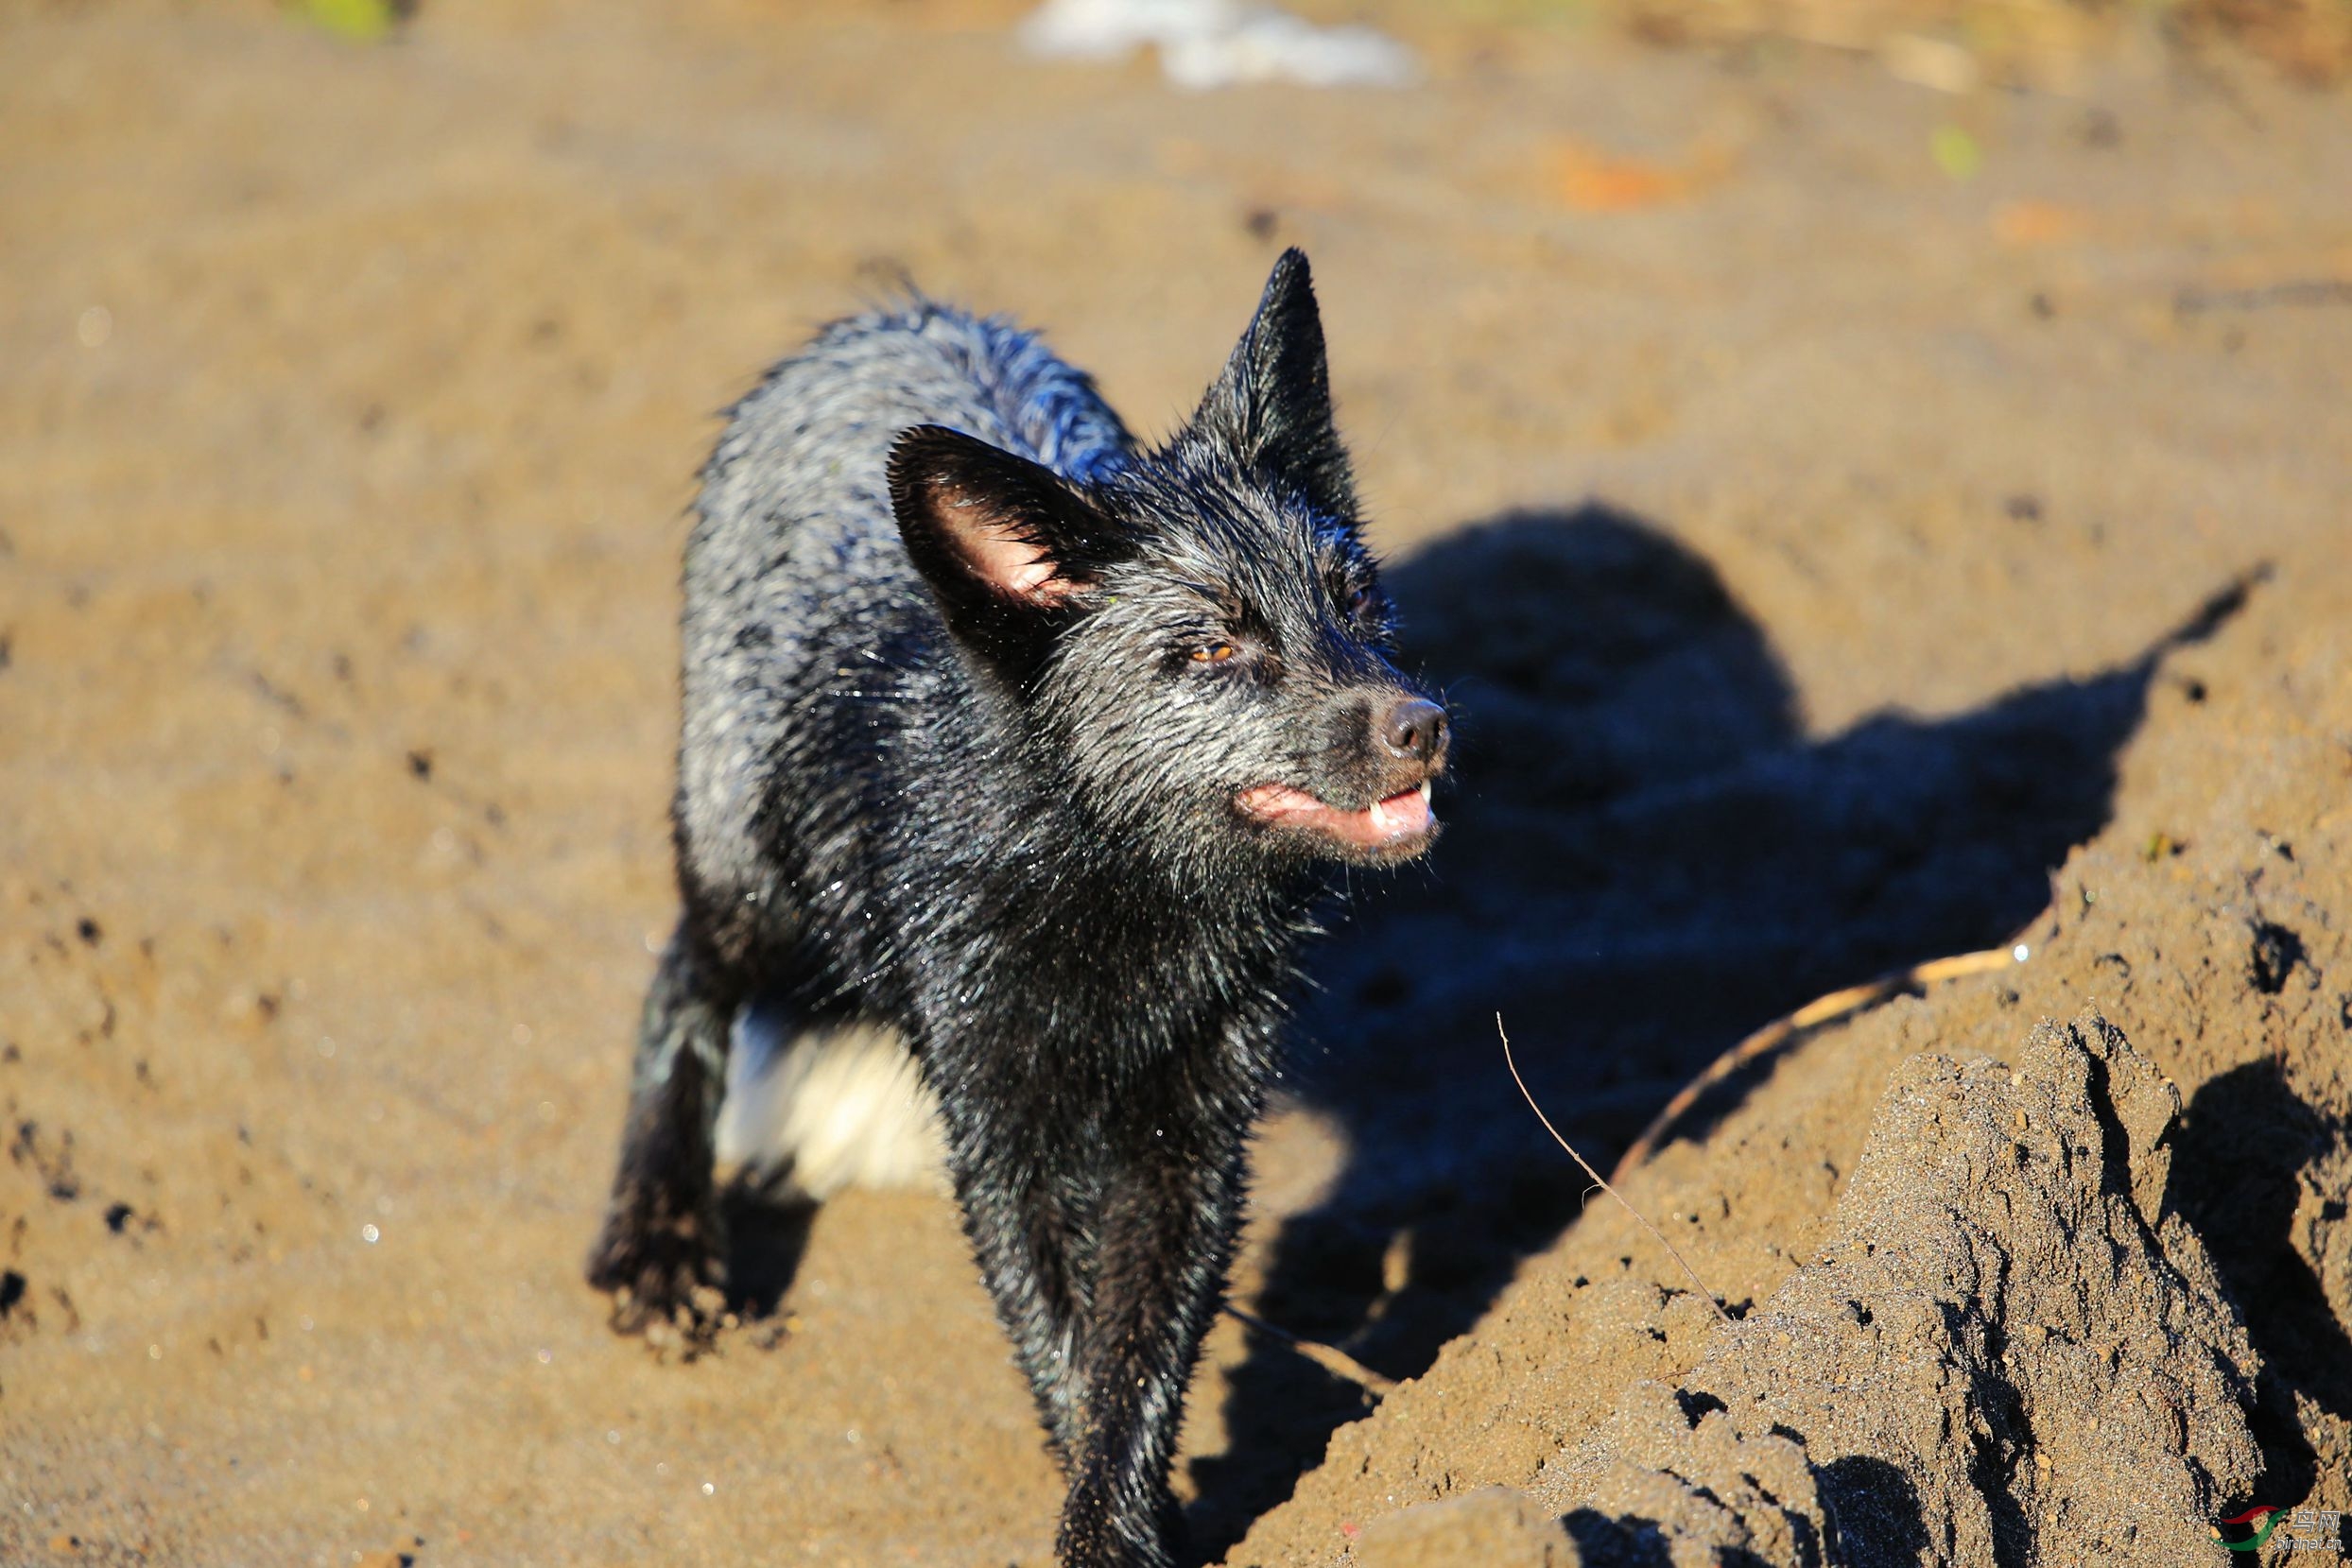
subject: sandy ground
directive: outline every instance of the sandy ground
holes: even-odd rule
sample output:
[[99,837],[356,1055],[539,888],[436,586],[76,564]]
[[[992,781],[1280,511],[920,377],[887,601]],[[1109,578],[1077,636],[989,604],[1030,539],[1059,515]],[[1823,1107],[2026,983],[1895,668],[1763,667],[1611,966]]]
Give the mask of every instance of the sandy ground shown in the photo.
[[[2272,737],[2337,755],[2352,421],[2352,102],[2120,40],[2064,92],[1941,95],[1860,60],[1778,45],[1661,54],[1580,33],[1417,22],[1431,79],[1407,92],[1174,94],[1149,70],[1029,63],[1006,42],[1017,6],[555,6],[433,7],[394,44],[355,47],[253,6],[10,9],[0,40],[0,1560],[199,1563],[1045,1563],[1060,1490],[945,1204],[925,1195],[849,1194],[808,1226],[776,1312],[687,1367],[613,1337],[577,1272],[608,1174],[633,1010],[670,911],[666,830],[679,514],[719,408],[770,359],[893,275],[1040,323],[1144,427],[1166,426],[1214,371],[1281,244],[1314,255],[1346,428],[1420,647],[1464,715],[1463,782],[1434,865],[1373,887],[1320,959],[1290,1098],[1269,1128],[1240,1300],[1404,1378],[1512,1343],[1485,1396],[1555,1402],[1518,1426],[1409,1387],[1386,1406],[1228,1323],[1211,1344],[1179,1470],[1205,1553],[1328,1562],[1366,1514],[1493,1480],[1530,1486],[1636,1375],[1683,1376],[1703,1353],[1703,1320],[1611,1338],[1631,1305],[1572,1320],[1576,1248],[1620,1248],[1502,1076],[1490,1021],[1502,1008],[1539,1093],[1598,1159],[1741,1032],[1814,994],[1895,963],[1997,943],[2041,914],[2074,845],[2133,860],[2160,833],[2188,844],[2181,910],[2209,910],[2327,789],[2240,787]],[[2326,1218],[2343,1087],[2288,1074],[2251,1108],[2310,1125],[2249,1203],[2303,1191],[2223,1282],[2257,1303],[2291,1252],[2313,1281],[2271,1345],[2264,1473],[2344,1504],[2345,1251]],[[1761,1299],[1821,1235],[1895,1052],[1899,1009],[1807,1044],[1801,1137],[1713,1178],[1747,1225],[1723,1293]],[[2262,1025],[2150,980],[2123,1028],[2191,1100],[2208,1077],[2330,1049],[2346,904],[2334,882],[2299,895],[2309,1006]],[[1997,1053],[2105,990],[2081,954],[1976,1041]],[[2186,730],[2206,649],[2262,698]],[[2266,561],[2271,580],[2199,625],[2200,608]],[[1541,1335],[1510,1314],[1548,1288]]]

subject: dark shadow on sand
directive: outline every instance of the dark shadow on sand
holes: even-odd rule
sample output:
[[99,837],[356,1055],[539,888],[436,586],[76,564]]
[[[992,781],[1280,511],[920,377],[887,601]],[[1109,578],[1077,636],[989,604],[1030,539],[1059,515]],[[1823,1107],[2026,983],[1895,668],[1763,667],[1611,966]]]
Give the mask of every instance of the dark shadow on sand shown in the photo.
[[2293,1245],[2292,1228],[2305,1198],[2302,1173],[2346,1132],[2296,1094],[2275,1060],[2264,1059],[2223,1073],[2202,1086],[2184,1112],[2164,1204],[2198,1230],[2263,1362],[2248,1418],[2266,1462],[2254,1496],[2229,1500],[2231,1513],[2255,1505],[2293,1506],[2309,1496],[2319,1480],[2320,1462],[2297,1418],[2297,1396],[2314,1401],[2339,1419],[2352,1419],[2352,1337],[2332,1311],[2322,1282]]
[[1851,1456],[1831,1461],[1815,1473],[1817,1485],[1837,1534],[1837,1560],[1859,1568],[1918,1568],[1931,1561],[1928,1538],[1915,1485],[1905,1472],[1884,1459],[1864,1456]]
[[[1312,960],[1318,986],[1298,1028],[1291,1092],[1343,1123],[1353,1154],[1328,1200],[1282,1228],[1255,1310],[1288,1331],[1329,1341],[1392,1376],[1416,1376],[1487,1308],[1522,1259],[1548,1246],[1578,1212],[1582,1183],[1536,1125],[1501,1067],[1493,1020],[1503,1013],[1530,1084],[1566,1135],[1604,1169],[1653,1111],[1699,1069],[1748,1030],[1823,992],[1899,965],[1999,942],[2045,905],[2050,870],[2107,821],[2119,751],[2138,726],[2163,655],[2210,633],[2242,603],[2246,583],[2223,591],[2128,664],[2084,680],[2038,683],[1951,718],[1881,715],[1824,741],[1804,736],[1792,687],[1766,634],[1731,597],[1709,564],[1640,518],[1589,507],[1509,515],[1444,539],[1389,574],[1407,618],[1409,658],[1443,685],[1460,724],[1459,785],[1433,859],[1370,888]],[[1227,1451],[1194,1460],[1196,1545],[1214,1561],[1321,1456],[1331,1430],[1366,1408],[1359,1391],[1271,1342],[1258,1342],[1230,1386]],[[1754,1076],[1724,1084],[1678,1130],[1699,1136],[1752,1087]]]

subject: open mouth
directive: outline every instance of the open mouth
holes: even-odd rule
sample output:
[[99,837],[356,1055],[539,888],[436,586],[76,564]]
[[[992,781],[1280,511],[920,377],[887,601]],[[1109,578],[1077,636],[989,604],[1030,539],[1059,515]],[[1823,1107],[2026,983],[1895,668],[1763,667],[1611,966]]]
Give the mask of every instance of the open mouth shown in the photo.
[[1305,791],[1286,784],[1271,783],[1246,787],[1236,796],[1236,804],[1245,816],[1268,825],[1307,830],[1357,848],[1378,850],[1402,846],[1428,836],[1436,825],[1430,802],[1431,785],[1427,782],[1355,811],[1334,806]]

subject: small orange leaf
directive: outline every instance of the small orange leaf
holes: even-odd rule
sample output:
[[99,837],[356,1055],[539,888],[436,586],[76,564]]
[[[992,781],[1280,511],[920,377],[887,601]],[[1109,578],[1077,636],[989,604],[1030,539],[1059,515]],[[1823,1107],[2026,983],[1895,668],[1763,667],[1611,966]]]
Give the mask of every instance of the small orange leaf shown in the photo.
[[1548,156],[1551,188],[1560,200],[1574,210],[1592,213],[1634,211],[1686,199],[1722,173],[1721,158],[1702,156],[1680,166],[1614,156],[1581,141],[1566,141],[1555,145]]
[[2066,242],[2081,237],[2088,228],[2088,217],[2080,210],[2048,202],[2028,200],[2005,204],[1995,213],[1992,221],[1995,235],[2001,244],[2019,248]]

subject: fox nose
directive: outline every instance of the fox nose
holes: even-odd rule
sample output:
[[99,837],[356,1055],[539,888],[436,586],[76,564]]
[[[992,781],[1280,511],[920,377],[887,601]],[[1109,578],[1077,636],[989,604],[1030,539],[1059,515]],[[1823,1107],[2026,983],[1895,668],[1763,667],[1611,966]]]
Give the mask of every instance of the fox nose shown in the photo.
[[1390,708],[1377,727],[1381,743],[1397,758],[1428,763],[1442,751],[1448,728],[1444,709],[1427,698],[1410,698],[1400,699]]

